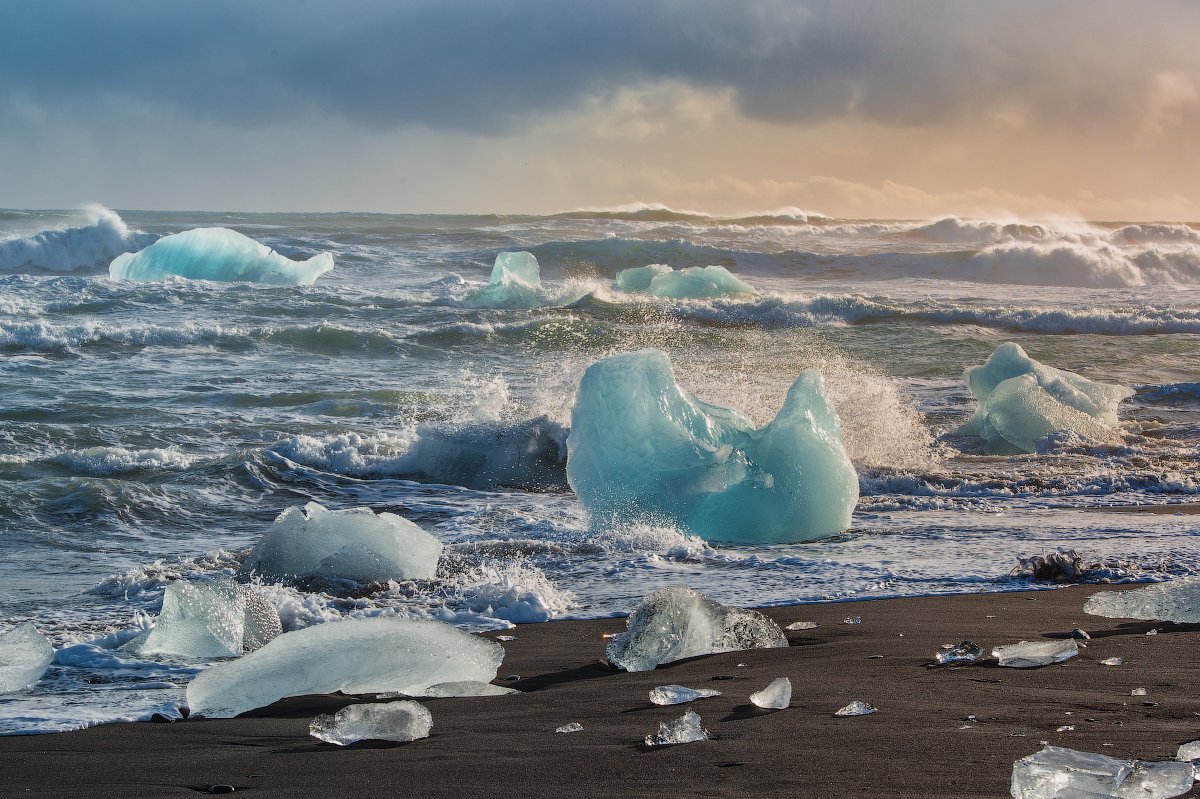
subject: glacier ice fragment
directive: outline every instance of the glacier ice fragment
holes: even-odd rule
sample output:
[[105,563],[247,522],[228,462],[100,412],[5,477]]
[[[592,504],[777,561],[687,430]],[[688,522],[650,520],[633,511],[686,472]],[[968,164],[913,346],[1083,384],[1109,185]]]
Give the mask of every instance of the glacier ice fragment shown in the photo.
[[248,586],[235,584],[232,580],[223,578],[209,581],[179,580],[168,585],[164,593],[162,608],[152,628],[124,644],[123,649],[138,655],[162,655],[196,658],[233,657],[262,646],[282,632],[282,624],[277,610],[271,602]]
[[866,702],[861,700],[854,700],[834,713],[834,717],[850,717],[868,715],[877,712],[877,708]]
[[1065,639],[1060,641],[1030,642],[1022,641],[1015,644],[1003,645],[993,649],[992,656],[997,658],[1001,667],[1032,668],[1063,662],[1079,654],[1077,643],[1074,639]]
[[758,707],[768,709],[784,709],[789,706],[792,692],[792,687],[789,677],[779,677],[774,680],[764,689],[751,694],[750,701]]
[[272,249],[231,229],[215,227],[194,229],[163,237],[139,252],[119,255],[109,265],[109,275],[112,280],[155,281],[175,276],[184,278],[231,282],[238,281],[290,286],[314,284],[317,278],[334,268],[333,256],[324,252],[304,261],[295,261],[277,253]]
[[814,629],[819,627],[819,623],[808,621],[798,621],[787,625],[786,630],[791,631]]
[[1117,656],[1104,659],[1100,661],[1100,664],[1106,666],[1119,666],[1124,664],[1124,657]]
[[675,720],[660,722],[658,732],[646,736],[645,745],[649,747],[689,743],[708,740],[707,731],[702,728],[700,716],[693,711],[689,711],[680,718]]
[[516,689],[495,685],[489,682],[464,680],[460,681],[438,683],[429,687],[423,692],[423,696],[433,698],[473,697],[511,695],[522,693]]
[[649,699],[653,704],[661,706],[687,703],[699,699],[721,696],[721,692],[713,689],[693,689],[675,684],[655,687],[649,693]]
[[985,652],[981,646],[969,641],[963,641],[956,645],[949,645],[948,649],[944,648],[935,654],[935,658],[939,664],[946,665],[976,662],[984,657]]
[[781,543],[814,540],[847,530],[858,495],[858,477],[842,442],[839,418],[825,395],[821,374],[813,369],[799,374],[775,419],[761,429],[737,411],[701,401],[678,386],[668,355],[654,349],[603,358],[586,369],[579,386],[568,440],[567,477],[575,493],[596,523],[666,521],[709,540],[743,543]]
[[1178,761],[1192,762],[1200,760],[1200,740],[1183,743],[1178,749],[1176,757]]
[[786,637],[771,619],[756,611],[724,606],[691,589],[681,586],[667,586],[647,596],[628,618],[626,631],[613,638],[605,649],[610,662],[628,671],[648,671],[663,663],[700,655],[760,648],[781,648],[789,646]]
[[302,507],[291,507],[282,512],[242,565],[241,570],[244,575],[255,573],[274,578],[293,576],[317,576],[365,583],[412,579],[432,579],[443,547],[436,538],[411,521],[387,512],[376,514],[369,508],[362,507],[331,511],[312,501]]
[[312,736],[326,742],[342,746],[365,740],[378,740],[408,742],[429,736],[433,721],[430,711],[415,701],[408,700],[385,703],[358,704],[345,707],[331,715],[319,715],[311,721],[309,731]]
[[1134,394],[1133,390],[1123,386],[1093,381],[1071,372],[1044,365],[1029,357],[1019,345],[1008,341],[996,348],[985,364],[968,368],[964,374],[967,385],[979,404],[973,415],[959,430],[960,434],[977,436],[983,440],[988,451],[997,454],[1033,453],[1037,451],[1037,442],[1052,432],[1069,431],[1100,441],[1113,441],[1118,422],[1117,409],[1120,403]]
[[1200,577],[1189,577],[1158,584],[1143,588],[1124,591],[1106,591],[1095,594],[1084,603],[1084,611],[1090,614],[1113,618],[1129,618],[1180,623],[1200,623]]
[[648,266],[623,270],[616,276],[617,287],[625,291],[646,293],[658,297],[684,299],[702,299],[725,296],[752,295],[757,293],[754,287],[735,276],[722,266],[688,267],[677,271],[666,265],[654,264]]
[[500,644],[462,631],[446,623],[428,620],[385,617],[329,622],[280,635],[265,646],[238,659],[213,666],[193,679],[186,691],[191,712],[213,718],[231,717],[289,696],[326,693],[373,694],[395,692],[418,697],[434,684],[471,680],[485,683],[494,679],[504,653]]
[[561,733],[565,734],[579,732],[584,730],[583,726],[577,722],[570,722],[555,729],[555,733]]
[[54,649],[49,640],[36,629],[32,622],[24,622],[0,635],[0,694],[10,693],[23,690],[30,687],[39,681],[54,658]]
[[476,306],[512,308],[534,308],[546,305],[547,301],[541,286],[540,268],[535,256],[528,252],[499,252],[496,257],[488,283],[469,297],[467,301]]
[[1115,758],[1046,745],[1041,751],[1017,761],[1013,768],[1010,787],[1013,799],[1098,799],[1102,797],[1118,797],[1122,799],[1168,799],[1190,791],[1196,774],[1191,763],[1167,762],[1156,763]]
[[1144,696],[1148,695],[1147,689],[1140,687],[1131,690],[1130,695],[1133,696]]

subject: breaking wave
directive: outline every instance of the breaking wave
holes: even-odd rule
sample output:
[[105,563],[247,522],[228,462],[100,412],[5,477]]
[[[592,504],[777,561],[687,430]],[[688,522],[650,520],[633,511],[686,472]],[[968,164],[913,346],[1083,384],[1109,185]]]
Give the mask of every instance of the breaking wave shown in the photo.
[[78,227],[45,230],[31,236],[0,241],[0,271],[7,272],[40,271],[53,272],[91,271],[105,269],[114,258],[124,253],[140,250],[157,240],[158,236],[130,229],[116,212],[100,206],[91,206],[87,210],[91,218],[90,224]]

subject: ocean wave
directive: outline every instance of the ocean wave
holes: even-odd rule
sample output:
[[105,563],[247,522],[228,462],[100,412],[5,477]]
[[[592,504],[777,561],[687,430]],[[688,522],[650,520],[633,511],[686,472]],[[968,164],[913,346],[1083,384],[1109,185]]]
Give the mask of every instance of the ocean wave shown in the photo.
[[117,256],[144,248],[157,240],[158,236],[130,229],[116,212],[100,206],[91,206],[87,210],[93,220],[87,225],[63,229],[48,229],[31,236],[0,241],[0,271],[9,272],[32,271],[64,272],[107,269],[109,263]]
[[197,456],[187,454],[175,447],[133,450],[122,447],[101,446],[63,452],[51,457],[50,461],[75,473],[93,476],[106,476],[145,471],[153,472],[185,470],[198,460]]

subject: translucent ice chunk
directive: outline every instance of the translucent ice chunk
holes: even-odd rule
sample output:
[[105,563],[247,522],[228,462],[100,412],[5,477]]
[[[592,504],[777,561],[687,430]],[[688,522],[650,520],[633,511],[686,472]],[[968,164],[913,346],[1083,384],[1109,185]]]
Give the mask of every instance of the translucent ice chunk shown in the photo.
[[654,688],[649,693],[649,699],[653,704],[662,706],[687,703],[699,699],[721,696],[721,692],[713,689],[693,689],[674,684]]
[[1031,359],[1018,344],[1009,342],[1000,345],[983,365],[968,368],[963,375],[979,406],[959,433],[981,437],[991,453],[1003,454],[1036,452],[1038,439],[1059,431],[1070,431],[1101,441],[1113,439],[1117,421],[1117,406],[1134,394],[1133,390],[1123,386],[1092,381],[1077,374],[1047,366]]
[[808,621],[798,621],[787,625],[786,630],[791,631],[814,629],[819,627],[819,623]]
[[164,593],[162,609],[152,628],[123,645],[124,650],[140,655],[162,655],[195,658],[229,657],[241,655],[244,651],[257,649],[283,631],[278,611],[272,603],[247,586],[234,584],[229,578],[209,581],[177,581],[168,585]]
[[833,713],[837,717],[849,717],[867,715],[877,712],[877,708],[866,702],[861,700],[855,700]]
[[522,693],[515,689],[496,685],[486,682],[468,680],[440,683],[430,686],[424,691],[423,695],[432,698],[465,697],[498,696]]
[[734,276],[724,266],[688,267],[677,271],[666,265],[654,264],[644,267],[622,270],[616,280],[618,287],[626,291],[647,293],[653,296],[686,299],[701,299],[723,296],[756,294],[754,287]]
[[943,649],[935,654],[935,658],[939,664],[947,665],[952,664],[976,662],[984,657],[985,653],[982,647],[970,641],[963,641],[956,645],[952,645],[949,649]]
[[272,249],[231,229],[215,227],[194,229],[164,237],[139,252],[121,254],[110,263],[109,274],[113,280],[154,281],[175,276],[216,281],[243,281],[279,285],[312,285],[318,277],[334,268],[334,259],[329,253],[322,253],[304,261],[294,261],[277,253]]
[[758,707],[768,709],[784,709],[789,706],[792,692],[792,687],[789,677],[780,677],[773,680],[765,689],[750,694],[750,701]]
[[1021,759],[1014,764],[1011,781],[1011,794],[1014,799],[1087,799],[1097,797],[1119,797],[1123,799],[1168,799],[1190,791],[1194,778],[1194,769],[1191,763],[1166,762],[1156,763],[1120,759],[1046,745],[1040,752]]
[[38,682],[54,658],[54,649],[47,638],[41,634],[31,622],[23,622],[0,636],[0,695],[23,690]]
[[618,288],[628,292],[636,292],[643,293],[648,292],[653,279],[657,276],[672,273],[673,269],[669,265],[661,264],[652,264],[642,267],[624,269],[617,274],[616,281]]
[[502,252],[497,254],[488,284],[470,296],[468,301],[475,305],[490,307],[525,308],[534,308],[546,305],[547,301],[541,289],[540,268],[535,256],[528,252]]
[[627,631],[611,639],[605,651],[611,663],[632,672],[651,670],[659,664],[699,655],[759,648],[783,648],[789,645],[781,629],[770,619],[756,611],[724,606],[686,587],[670,586],[658,590],[646,597],[627,619]]
[[309,575],[350,580],[361,583],[411,579],[431,579],[434,575],[443,546],[436,538],[412,522],[394,514],[384,512],[377,514],[365,507],[330,511],[314,501],[302,507],[292,507],[282,512],[242,565],[242,574],[258,573],[270,577]]
[[1179,761],[1192,762],[1200,760],[1200,740],[1185,743],[1178,748],[1176,759]]
[[567,475],[573,490],[596,523],[665,519],[707,539],[743,543],[780,543],[819,539],[848,529],[858,494],[858,478],[842,443],[839,418],[825,396],[821,374],[811,369],[799,375],[775,419],[760,429],[738,411],[700,401],[677,384],[669,357],[659,350],[647,350],[600,359],[586,370],[578,389],[568,441]]
[[337,692],[371,694],[395,691],[412,696],[422,695],[431,685],[468,680],[486,682],[493,680],[504,654],[501,645],[437,621],[384,617],[323,623],[279,636],[260,649],[238,659],[217,665],[196,676],[186,690],[191,712],[214,718],[231,717],[289,696]]
[[1084,603],[1084,611],[1093,615],[1115,618],[1127,618],[1184,623],[1200,623],[1200,577],[1189,577],[1127,591],[1104,591],[1095,594]]
[[396,702],[350,705],[331,715],[319,715],[310,722],[310,735],[325,742],[343,746],[364,740],[379,740],[408,742],[429,736],[433,721],[430,711],[416,701],[400,701]]
[[1059,641],[1031,642],[1022,641],[1018,643],[996,647],[992,652],[992,656],[998,658],[1000,667],[1031,668],[1062,662],[1076,656],[1079,652],[1075,639],[1066,639]]
[[579,732],[584,730],[583,726],[577,722],[570,722],[555,729],[555,733],[565,733],[563,734]]
[[1119,666],[1124,664],[1124,657],[1117,656],[1104,659],[1100,661],[1101,665],[1108,666]]
[[708,739],[708,733],[702,728],[700,716],[693,711],[689,711],[680,718],[672,721],[660,722],[657,733],[646,736],[645,741],[646,746],[657,746],[690,743]]
[[1131,690],[1130,695],[1133,696],[1144,696],[1148,695],[1147,689],[1139,687]]

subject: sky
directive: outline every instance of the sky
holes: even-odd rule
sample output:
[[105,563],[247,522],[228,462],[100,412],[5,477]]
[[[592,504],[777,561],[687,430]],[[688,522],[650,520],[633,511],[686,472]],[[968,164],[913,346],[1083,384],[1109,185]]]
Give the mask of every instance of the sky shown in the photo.
[[96,201],[120,209],[537,213],[650,204],[729,215],[793,208],[842,217],[923,218],[949,214],[990,217],[1200,221],[1200,46],[1200,3],[1167,1],[796,0],[626,0],[494,2],[375,0],[6,0],[0,6],[0,208],[69,208]]

